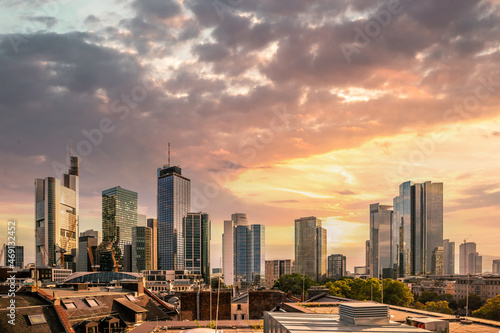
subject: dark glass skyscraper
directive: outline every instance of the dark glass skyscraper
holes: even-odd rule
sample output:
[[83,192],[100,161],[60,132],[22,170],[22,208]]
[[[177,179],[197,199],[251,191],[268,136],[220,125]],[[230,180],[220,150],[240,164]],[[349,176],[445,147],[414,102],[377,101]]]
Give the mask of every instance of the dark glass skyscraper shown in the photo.
[[[132,245],[132,228],[137,226],[137,193],[117,186],[117,187],[102,191],[102,224],[103,241],[109,241],[120,248],[122,255],[124,252],[124,245]],[[119,258],[114,259],[119,260]]]
[[210,277],[210,251],[211,229],[211,222],[208,214],[200,212],[196,213],[188,213],[183,221],[185,254],[185,262],[184,269],[194,273],[202,275],[205,282],[208,284]]
[[163,270],[184,270],[184,252],[183,219],[189,211],[191,198],[190,193],[190,179],[182,176],[181,168],[177,166],[165,166],[157,170],[158,189],[157,198],[157,208],[158,216],[157,220],[158,226],[158,269]]
[[305,217],[295,220],[295,269],[296,273],[309,275],[307,276],[316,281],[320,281],[326,277],[327,271],[327,234],[326,229],[322,228],[322,223],[320,219],[313,217]]
[[328,272],[327,277],[330,278],[338,279],[341,277],[346,275],[346,258],[344,255],[340,254],[333,254],[329,256],[328,257]]
[[393,211],[391,210],[392,206],[376,204],[370,204],[370,255],[369,268],[370,276],[373,277],[379,278],[385,275],[385,277],[392,277],[392,274],[383,273],[393,269],[392,256],[392,227]]
[[443,183],[433,183],[428,181],[424,183],[419,183],[405,182],[400,185],[400,195],[394,198],[394,203],[392,247],[392,256],[397,275],[401,277],[412,275],[427,274],[435,274],[437,270],[432,264],[438,262],[432,259],[437,248],[443,246]]
[[131,272],[140,272],[144,270],[152,270],[152,229],[149,227],[140,226],[132,227],[132,247],[131,251],[132,255],[131,262]]

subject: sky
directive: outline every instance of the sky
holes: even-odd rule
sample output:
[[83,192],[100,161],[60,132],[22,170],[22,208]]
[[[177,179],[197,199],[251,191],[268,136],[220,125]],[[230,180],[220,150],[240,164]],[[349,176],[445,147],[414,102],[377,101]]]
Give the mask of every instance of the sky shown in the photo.
[[[118,185],[139,193],[139,213],[156,217],[156,169],[167,163],[167,144],[171,143],[171,163],[182,167],[183,175],[192,180],[192,211],[208,211],[212,221],[212,267],[220,266],[222,222],[236,212],[247,212],[250,222],[266,225],[266,259],[294,258],[294,219],[306,216],[322,217],[328,233],[328,254],[341,253],[347,256],[347,270],[364,265],[364,245],[369,236],[369,204],[391,204],[401,182],[444,182],[444,237],[458,243],[470,236],[483,256],[483,271],[491,270],[491,259],[499,258],[498,233],[500,214],[499,146],[500,142],[500,13],[498,1],[456,0],[429,1],[327,0],[191,0],[39,1],[0,0],[0,229],[11,219],[17,220],[18,244],[25,246],[26,262],[34,262],[34,178],[59,177],[66,171],[70,136],[72,154],[80,157],[80,230],[101,229],[101,191]],[[0,231],[0,244],[7,241],[6,233]]]

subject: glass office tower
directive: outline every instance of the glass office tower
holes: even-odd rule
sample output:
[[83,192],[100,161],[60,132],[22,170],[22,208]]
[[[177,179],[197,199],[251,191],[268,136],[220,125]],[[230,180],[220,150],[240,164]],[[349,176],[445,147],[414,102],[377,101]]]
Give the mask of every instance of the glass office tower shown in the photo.
[[383,277],[392,277],[392,271],[393,267],[392,258],[392,223],[393,215],[392,206],[376,204],[370,204],[370,250],[371,252],[369,256],[370,260],[369,265],[370,276],[378,278]]
[[182,176],[181,168],[176,166],[165,166],[157,170],[158,189],[157,200],[157,210],[158,216],[157,220],[158,226],[158,269],[163,270],[184,270],[183,218],[189,212],[191,199],[190,192],[190,179]]
[[429,181],[415,184],[410,181],[400,184],[400,195],[394,199],[392,256],[397,275],[401,277],[412,275],[429,274],[436,273],[436,267],[433,267],[433,256],[437,248],[443,246],[443,183],[433,183]]
[[131,259],[132,263],[131,272],[140,272],[144,270],[152,270],[152,229],[148,227],[142,226],[136,226],[132,228],[132,248],[131,250],[132,254]]
[[449,239],[445,239],[444,241],[443,239],[443,266],[444,264],[443,270],[444,275],[454,275],[455,273],[455,242],[451,242]]
[[307,276],[316,281],[320,281],[326,277],[327,269],[327,236],[326,229],[322,228],[322,224],[321,220],[315,217],[304,217],[295,220],[295,269],[296,273],[309,275]]
[[[68,173],[63,175],[62,183],[54,177],[50,177],[35,180],[35,226],[36,264],[39,266],[51,266],[55,265],[59,267],[70,268],[76,270],[76,265],[74,262],[73,252],[76,256],[78,245],[79,191],[79,166],[77,157],[70,156],[70,167]],[[61,251],[64,255],[64,259],[61,259]]]
[[209,284],[210,274],[210,251],[211,229],[211,222],[208,214],[200,212],[196,213],[189,213],[183,218],[184,241],[184,250],[185,258],[184,269],[193,273],[201,275],[206,283]]
[[341,277],[346,275],[346,258],[344,255],[340,254],[333,254],[329,256],[328,257],[328,272],[327,277],[330,278],[338,279]]
[[[117,186],[117,187],[102,191],[102,227],[103,241],[109,241],[113,244],[119,246],[122,256],[124,253],[124,245],[132,245],[132,228],[137,226],[137,193]],[[119,258],[114,259],[119,260]]]

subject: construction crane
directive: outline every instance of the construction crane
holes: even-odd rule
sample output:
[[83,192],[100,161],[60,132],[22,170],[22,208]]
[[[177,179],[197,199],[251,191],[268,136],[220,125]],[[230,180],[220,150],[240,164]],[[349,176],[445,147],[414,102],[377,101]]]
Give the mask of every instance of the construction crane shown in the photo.
[[91,265],[92,271],[95,272],[96,272],[96,265],[94,265],[94,260],[92,251],[90,247],[88,245],[87,247],[87,251],[88,255]]
[[[3,260],[4,258],[4,253],[6,246],[7,245],[3,244],[2,249],[0,251],[0,260]],[[4,262],[4,266],[7,266],[7,262]]]
[[[42,244],[42,246],[47,255],[47,256],[50,261],[50,255],[48,251],[38,229],[36,229],[36,232]],[[43,251],[41,251],[43,260],[44,266],[47,266],[45,255]]]
[[64,268],[64,253],[68,252],[60,246],[56,244],[56,248],[55,252],[58,253],[56,252],[60,253],[60,264],[61,268]]
[[118,272],[118,266],[120,265],[117,265],[114,253],[114,252],[111,248],[111,252],[114,266],[114,271],[117,272]]

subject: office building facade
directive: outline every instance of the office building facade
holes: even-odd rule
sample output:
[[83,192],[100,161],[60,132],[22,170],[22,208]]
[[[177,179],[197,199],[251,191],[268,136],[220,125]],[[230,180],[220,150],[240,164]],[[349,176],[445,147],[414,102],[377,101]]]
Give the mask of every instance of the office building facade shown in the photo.
[[132,246],[131,250],[132,254],[132,263],[131,272],[135,272],[139,273],[144,270],[152,270],[152,229],[148,227],[142,226],[137,226],[132,228]]
[[492,266],[492,274],[500,274],[500,259],[495,259],[494,261],[493,259]]
[[191,195],[190,190],[190,179],[182,176],[182,172],[181,167],[165,165],[164,167],[157,170],[157,210],[158,214],[157,218],[158,228],[158,268],[162,270],[184,270],[184,239],[182,226],[184,217],[189,212],[190,208]]
[[117,257],[124,253],[125,245],[132,245],[132,228],[137,226],[137,202],[138,198],[137,193],[117,186],[117,187],[102,191],[102,225],[103,241],[109,241],[119,247],[121,254],[115,253],[115,259],[119,260]]
[[63,175],[62,184],[59,179],[51,177],[35,180],[35,242],[36,264],[39,266],[54,266],[73,269],[75,258],[72,256],[77,253],[78,245],[79,193],[79,166],[77,157],[70,156],[70,167],[67,173]]
[[472,242],[466,242],[461,244],[459,248],[460,253],[459,254],[459,272],[461,275],[472,274],[478,274],[482,273],[482,258],[476,250],[476,243]]
[[291,259],[284,260],[265,260],[265,288],[270,289],[274,286],[275,282],[283,275],[287,275],[295,273],[295,260]]
[[370,276],[378,278],[385,277],[392,277],[393,262],[392,261],[392,231],[393,215],[392,206],[376,204],[370,204],[370,252],[369,256],[370,260],[369,265]]
[[265,226],[257,224],[250,224],[246,214],[240,213],[235,213],[230,220],[224,221],[223,248],[223,264],[224,284],[231,285],[241,282],[246,283],[256,282],[259,284],[265,279]]
[[5,266],[10,266],[19,268],[23,269],[24,267],[24,246],[20,246],[16,245],[17,246],[5,246],[4,249],[4,262]]
[[152,247],[151,251],[152,263],[152,270],[157,270],[158,268],[158,232],[157,219],[155,219],[149,218],[151,219],[147,219],[147,227],[151,228],[152,232]]
[[333,254],[329,256],[328,257],[328,272],[327,277],[329,278],[338,279],[343,276],[347,275],[346,268],[346,258],[344,255],[340,254]]
[[[97,261],[98,252],[97,254],[98,240],[98,234],[90,236],[88,232],[87,235],[79,237],[79,250],[77,264],[77,271],[82,272],[91,272],[97,269]],[[80,233],[81,235],[85,233]]]
[[400,185],[399,194],[393,201],[392,260],[396,275],[402,277],[411,275],[434,274],[436,269],[433,265],[432,257],[435,250],[443,245],[443,183],[433,183],[429,181],[422,183],[415,183],[408,181]]
[[327,234],[326,229],[322,228],[322,224],[321,220],[313,216],[311,217],[305,217],[295,220],[295,262],[296,272],[300,274],[305,274],[315,281],[320,281],[326,278],[327,270]]
[[184,262],[185,270],[195,274],[201,275],[206,283],[208,284],[210,280],[210,252],[211,230],[211,223],[209,215],[201,212],[189,213],[183,218],[185,264]]
[[454,275],[455,273],[455,242],[451,242],[449,239],[445,239],[444,241],[443,239],[443,274],[446,275]]
[[370,275],[370,262],[371,260],[370,255],[371,251],[370,240],[367,240],[365,243],[365,274]]

